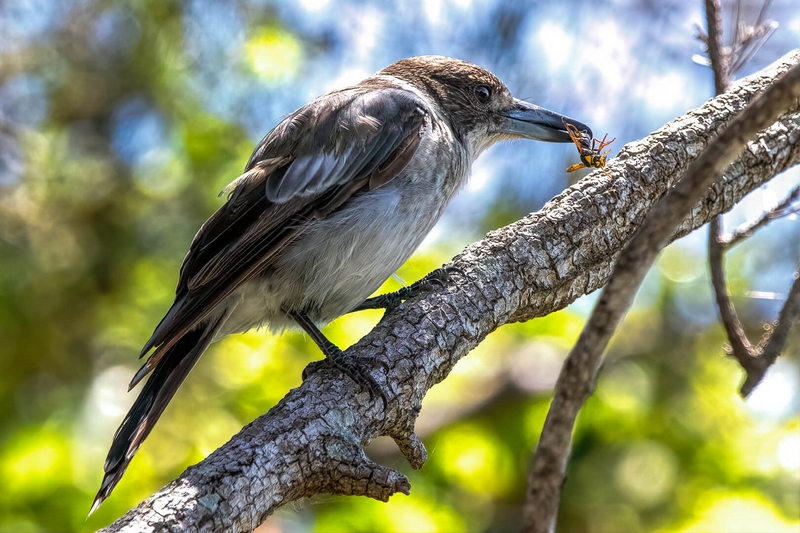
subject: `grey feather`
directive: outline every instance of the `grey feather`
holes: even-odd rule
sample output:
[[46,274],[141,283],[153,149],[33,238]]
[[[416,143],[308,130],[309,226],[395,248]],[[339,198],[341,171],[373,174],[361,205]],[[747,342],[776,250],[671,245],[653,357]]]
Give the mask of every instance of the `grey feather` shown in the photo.
[[[265,324],[274,330],[297,326],[294,317],[323,324],[358,307],[416,250],[467,178],[472,163],[486,147],[501,139],[523,137],[570,143],[562,121],[572,122],[580,131],[591,131],[584,124],[513,98],[506,87],[492,74],[479,67],[453,59],[430,56],[399,61],[353,87],[333,92],[317,99],[286,117],[256,147],[241,176],[223,190],[228,200],[199,229],[181,266],[175,301],[143,347],[142,356],[154,350],[132,382],[132,386],[154,371],[114,438],[106,466],[106,476],[94,504],[99,505],[116,485],[130,460],[189,371],[212,340]],[[480,101],[476,87],[490,88],[491,101]]]

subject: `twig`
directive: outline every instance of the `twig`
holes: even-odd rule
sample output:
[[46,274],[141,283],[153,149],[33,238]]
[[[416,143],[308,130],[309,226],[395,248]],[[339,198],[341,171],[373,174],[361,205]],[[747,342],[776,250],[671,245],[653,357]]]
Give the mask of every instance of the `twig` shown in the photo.
[[749,138],[768,126],[795,104],[800,95],[800,65],[796,65],[759,96],[735,119],[724,130],[691,165],[677,184],[649,212],[642,226],[618,258],[614,271],[578,341],[567,358],[557,381],[553,401],[549,410],[529,475],[528,495],[524,511],[524,532],[551,532],[555,530],[561,491],[570,450],[571,436],[577,414],[594,389],[603,352],[634,297],[646,273],[678,224],[719,177],[723,171],[744,148]]
[[760,381],[768,368],[772,365],[783,350],[788,339],[789,332],[800,316],[800,263],[794,274],[794,280],[786,301],[779,314],[777,321],[768,335],[768,339],[758,358],[760,366],[752,371],[748,370],[747,377],[740,392],[745,398]]
[[794,274],[794,281],[784,304],[776,321],[767,328],[767,332],[752,357],[742,359],[734,352],[735,357],[746,371],[746,377],[739,393],[744,397],[748,396],[763,378],[767,370],[782,352],[788,339],[788,334],[800,315],[800,263]]
[[735,230],[730,237],[718,237],[719,243],[726,249],[732,248],[751,236],[754,232],[772,221],[797,212],[797,208],[789,209],[792,204],[800,198],[800,186],[796,186],[781,202],[758,218],[756,221],[744,224]]
[[705,0],[706,15],[708,23],[708,37],[706,41],[708,54],[714,76],[715,92],[717,96],[726,91],[729,83],[728,55],[723,49],[721,32],[722,22],[721,8],[718,0]]
[[766,21],[766,15],[769,10],[772,0],[764,0],[755,22],[752,26],[745,26],[739,19],[741,0],[736,1],[735,32],[729,60],[727,75],[732,78],[755,55],[772,35],[779,25],[773,21]]

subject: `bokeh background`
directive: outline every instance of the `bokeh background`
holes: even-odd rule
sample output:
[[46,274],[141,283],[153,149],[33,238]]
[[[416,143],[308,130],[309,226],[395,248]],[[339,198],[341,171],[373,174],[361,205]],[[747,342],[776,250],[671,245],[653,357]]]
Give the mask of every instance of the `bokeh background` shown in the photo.
[[[493,0],[411,0],[394,3],[360,0],[67,0],[6,0],[0,3],[0,365],[0,532],[89,531],[104,526],[214,450],[299,383],[303,366],[321,356],[311,341],[297,332],[276,336],[258,330],[214,344],[191,374],[110,499],[86,521],[112,435],[133,398],[125,386],[139,364],[137,352],[171,302],[179,266],[196,229],[221,203],[216,194],[240,172],[256,142],[284,115],[320,94],[357,81],[401,57],[435,53],[473,61],[495,72],[518,96],[589,122],[596,132],[618,137],[613,152],[708,99],[713,91],[711,72],[691,59],[704,50],[694,37],[696,24],[703,25],[702,0],[532,2]],[[658,531],[800,531],[800,336],[795,333],[786,352],[746,403],[736,395],[742,372],[725,356],[705,264],[703,229],[668,247],[651,273],[609,352],[597,391],[581,414],[559,524],[561,531],[609,532]],[[422,471],[412,471],[389,439],[377,439],[367,450],[374,458],[409,475],[413,494],[395,496],[386,504],[362,498],[321,497],[277,512],[259,532],[363,531],[508,531],[518,522],[528,467],[561,361],[579,333],[596,294],[546,318],[500,328],[457,366],[449,378],[429,393],[417,426],[431,456]],[[470,183],[399,277],[412,282],[487,232],[536,210],[574,178],[563,169],[576,161],[575,147],[519,142],[495,147],[478,160]],[[789,217],[776,221],[727,256],[732,295],[752,338],[758,339],[763,323],[776,317],[800,254],[800,219]],[[781,26],[742,74],[760,69],[800,44],[800,10],[795,0],[774,0],[769,16]],[[797,167],[751,195],[724,220],[728,229],[759,215],[800,179]],[[381,313],[362,313],[337,320],[324,331],[340,346],[348,346],[370,330]],[[752,21],[761,1],[742,2],[744,19]],[[723,2],[728,30],[731,2]],[[391,279],[383,290],[400,287]]]

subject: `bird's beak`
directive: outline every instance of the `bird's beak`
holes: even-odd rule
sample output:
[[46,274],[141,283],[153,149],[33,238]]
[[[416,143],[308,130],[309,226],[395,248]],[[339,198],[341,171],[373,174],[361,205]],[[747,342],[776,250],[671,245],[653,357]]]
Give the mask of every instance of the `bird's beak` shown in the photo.
[[566,116],[515,98],[511,108],[501,113],[504,120],[501,126],[502,133],[537,140],[551,142],[572,142],[566,129],[565,123],[573,124],[579,131],[585,132],[592,138],[592,132],[590,128],[581,122]]

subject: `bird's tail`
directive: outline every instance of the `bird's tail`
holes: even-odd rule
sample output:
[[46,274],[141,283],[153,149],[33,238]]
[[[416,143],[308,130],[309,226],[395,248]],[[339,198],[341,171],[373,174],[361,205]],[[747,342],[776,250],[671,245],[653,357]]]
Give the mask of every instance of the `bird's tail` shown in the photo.
[[123,475],[128,465],[141,444],[149,434],[166,407],[199,358],[207,348],[213,339],[214,335],[226,318],[226,313],[218,319],[189,331],[169,348],[160,359],[144,387],[115,434],[104,465],[105,475],[89,513],[91,515],[110,494]]

